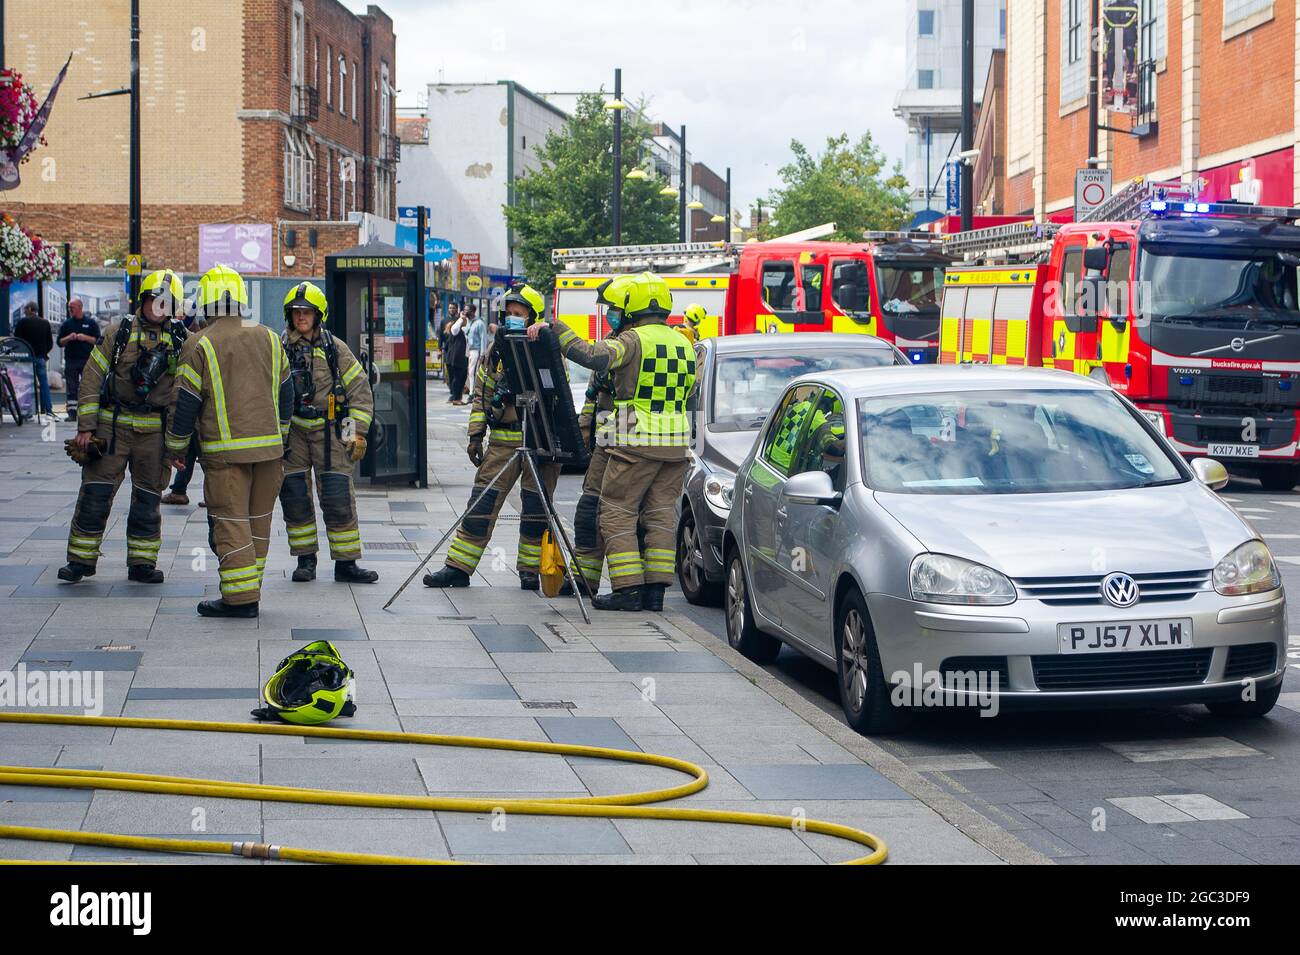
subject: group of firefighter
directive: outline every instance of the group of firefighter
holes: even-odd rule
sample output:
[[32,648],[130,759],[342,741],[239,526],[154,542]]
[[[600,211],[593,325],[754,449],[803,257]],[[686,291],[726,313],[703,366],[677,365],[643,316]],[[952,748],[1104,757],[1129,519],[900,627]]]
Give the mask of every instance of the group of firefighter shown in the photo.
[[[67,441],[67,452],[83,469],[61,580],[74,583],[95,574],[113,500],[129,468],[133,488],[126,526],[128,579],[143,584],[160,584],[161,504],[170,470],[193,467],[192,444],[202,462],[210,548],[217,555],[221,597],[198,604],[201,616],[256,618],[277,496],[287,525],[291,553],[298,558],[293,581],[314,580],[318,545],[311,486],[313,474],[338,582],[374,583],[379,575],[358,566],[361,548],[353,486],[354,464],[365,455],[374,406],[369,379],[351,351],[323,327],[329,312],[325,294],[311,282],[295,284],[284,300],[285,327],[281,333],[249,321],[248,285],[236,271],[220,265],[204,273],[188,306],[180,278],[170,270],[154,271],[142,279],[136,311],[109,329],[88,360],[78,393],[76,438]],[[184,321],[188,308],[195,318],[188,330]]]
[[[686,473],[692,426],[685,406],[695,381],[695,342],[705,309],[690,305],[683,327],[668,326],[673,300],[665,280],[652,273],[615,277],[599,286],[596,293],[612,335],[590,343],[562,324],[547,326],[543,296],[528,285],[513,288],[504,300],[504,329],[524,332],[534,341],[545,327],[553,327],[563,356],[592,371],[578,423],[592,452],[574,519],[574,567],[569,568],[579,590],[599,610],[662,610],[665,592],[674,577],[676,506]],[[435,588],[466,587],[485,553],[504,500],[516,481],[521,481],[521,509],[517,563],[521,588],[539,590],[543,537],[548,525],[546,506],[532,472],[517,453],[524,440],[523,423],[511,396],[505,392],[504,357],[494,343],[478,368],[468,429],[468,457],[477,468],[467,513],[451,543],[444,568],[424,576],[424,585]],[[560,467],[552,463],[538,468],[548,497],[552,496]],[[597,595],[605,566],[613,592]],[[560,595],[573,592],[566,581]]]
[[[379,574],[358,566],[361,548],[353,484],[354,465],[365,456],[374,406],[369,377],[346,344],[325,330],[329,302],[313,282],[296,283],[285,298],[282,333],[249,321],[248,285],[233,269],[218,265],[201,277],[195,297],[187,306],[179,277],[168,269],[144,277],[135,312],[109,329],[88,360],[78,395],[77,436],[67,442],[67,452],[83,469],[61,580],[75,582],[94,575],[114,497],[129,468],[133,491],[126,525],[128,578],[144,585],[164,582],[157,565],[161,544],[161,505],[170,470],[193,468],[192,446],[203,464],[210,547],[219,560],[220,596],[197,605],[203,617],[257,617],[277,496],[285,519],[295,583],[314,580],[319,546],[312,487],[318,496],[337,582],[374,583]],[[592,371],[579,421],[592,453],[574,520],[574,581],[598,610],[661,610],[675,564],[675,508],[686,473],[692,425],[685,406],[696,376],[694,347],[705,309],[692,304],[681,327],[668,326],[673,297],[661,276],[645,273],[607,280],[596,292],[612,334],[589,343],[561,324],[553,325],[563,356]],[[423,578],[429,588],[466,587],[483,556],[505,497],[522,480],[517,568],[522,589],[537,590],[548,506],[521,454],[525,426],[504,382],[503,358],[494,343],[478,367],[468,428],[468,455],[477,468],[469,509],[452,541],[444,568]],[[503,325],[535,340],[546,323],[543,297],[523,284],[505,295]],[[539,467],[548,501],[555,489],[559,465]],[[613,593],[596,595],[606,566]],[[189,330],[183,320],[188,307],[194,316]]]

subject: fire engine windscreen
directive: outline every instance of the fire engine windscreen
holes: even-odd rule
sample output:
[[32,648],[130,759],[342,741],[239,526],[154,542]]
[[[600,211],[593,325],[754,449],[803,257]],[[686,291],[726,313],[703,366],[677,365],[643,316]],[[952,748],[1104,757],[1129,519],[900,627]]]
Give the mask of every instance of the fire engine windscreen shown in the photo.
[[969,494],[1098,491],[1154,486],[1187,480],[1184,469],[1166,452],[1132,410],[1110,391],[1040,391],[949,393],[859,399],[858,405],[865,483],[875,491],[894,493]]
[[804,374],[880,366],[894,363],[897,357],[892,349],[878,347],[847,352],[842,347],[836,352],[815,352],[793,356],[781,354],[720,356],[716,365],[710,425],[716,429],[754,430],[760,426],[790,381]]
[[885,313],[908,314],[916,313],[937,315],[945,268],[936,264],[877,262],[877,283],[882,309]]
[[1300,249],[1294,253],[1269,250],[1246,252],[1234,257],[1189,255],[1185,252],[1165,254],[1147,250],[1143,254],[1139,271],[1139,294],[1144,301],[1141,312],[1154,319],[1174,319],[1257,320],[1265,318],[1275,321],[1300,322],[1300,300],[1297,288],[1297,266],[1300,262]]

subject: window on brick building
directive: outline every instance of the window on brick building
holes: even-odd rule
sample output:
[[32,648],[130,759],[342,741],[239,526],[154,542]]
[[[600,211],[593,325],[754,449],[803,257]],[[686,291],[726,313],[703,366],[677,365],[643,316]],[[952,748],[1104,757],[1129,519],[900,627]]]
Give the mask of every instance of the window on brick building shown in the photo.
[[1060,60],[1061,64],[1060,91],[1060,105],[1065,106],[1086,98],[1088,77],[1088,36],[1084,21],[1087,5],[1084,0],[1061,0]]
[[351,116],[354,122],[357,120],[357,81],[360,71],[357,63],[353,60],[352,71],[352,86],[351,90],[352,102],[352,107]]
[[298,130],[286,128],[285,132],[284,155],[284,206],[306,212],[313,212],[315,160],[314,150],[309,139]]
[[338,90],[338,102],[340,114],[346,114],[346,105],[345,90],[347,74],[347,61],[341,54],[338,63],[338,73],[339,77]]
[[312,85],[314,89],[319,89],[320,83],[320,75],[319,71],[320,61],[319,36],[313,38],[313,80]]
[[1272,11],[1274,0],[1223,0],[1223,27],[1229,27],[1258,14]]
[[326,106],[332,109],[333,105],[333,47],[327,44],[326,67],[325,94]]
[[332,216],[333,188],[332,188],[334,164],[333,159],[334,154],[332,149],[326,147],[323,161],[325,190],[324,203],[324,219],[329,220]]

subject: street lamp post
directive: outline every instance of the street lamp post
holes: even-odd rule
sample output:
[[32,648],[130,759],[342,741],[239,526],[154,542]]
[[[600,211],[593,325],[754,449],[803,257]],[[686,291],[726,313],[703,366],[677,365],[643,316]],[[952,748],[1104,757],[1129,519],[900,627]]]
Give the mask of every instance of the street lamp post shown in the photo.
[[[961,139],[962,154],[967,154],[973,149],[974,127],[974,0],[962,0],[962,40]],[[969,231],[972,225],[973,205],[973,166],[965,161],[959,166],[961,195],[960,201],[961,231]]]
[[679,190],[679,241],[683,243],[688,242],[686,202],[686,130],[684,123],[680,128]]
[[[130,41],[130,91],[129,95],[130,129],[129,245],[128,252],[142,256],[141,189],[140,130],[139,44],[140,38],[139,0],[131,0]],[[137,303],[140,281],[139,271],[129,275],[130,300],[133,311]]]
[[731,177],[731,170],[728,166],[726,169],[726,190],[725,209],[724,214],[726,218],[726,223],[724,230],[723,241],[729,242],[731,238],[732,212]]
[[612,209],[612,245],[617,246],[621,245],[621,195],[622,177],[621,166],[622,144],[621,69],[616,67],[614,82],[614,98],[619,107],[614,109],[613,130],[613,186]]

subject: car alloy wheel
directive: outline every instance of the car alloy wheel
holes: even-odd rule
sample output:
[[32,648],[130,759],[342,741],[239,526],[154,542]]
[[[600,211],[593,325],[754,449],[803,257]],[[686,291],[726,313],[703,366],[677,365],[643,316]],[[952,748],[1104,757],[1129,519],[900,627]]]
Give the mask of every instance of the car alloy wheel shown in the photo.
[[845,616],[842,629],[842,679],[844,683],[845,699],[854,712],[861,712],[865,704],[867,691],[869,663],[866,646],[866,635],[863,622],[856,609],[850,608]]
[[703,570],[703,554],[700,548],[700,538],[693,519],[687,518],[682,521],[680,540],[679,565],[684,584],[694,593],[699,593],[704,587],[706,583]]
[[744,575],[740,565],[740,561],[737,559],[730,562],[726,584],[728,640],[733,648],[738,648],[744,631],[746,595]]

